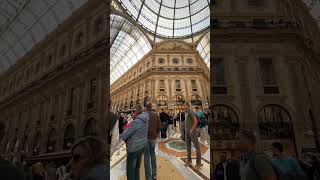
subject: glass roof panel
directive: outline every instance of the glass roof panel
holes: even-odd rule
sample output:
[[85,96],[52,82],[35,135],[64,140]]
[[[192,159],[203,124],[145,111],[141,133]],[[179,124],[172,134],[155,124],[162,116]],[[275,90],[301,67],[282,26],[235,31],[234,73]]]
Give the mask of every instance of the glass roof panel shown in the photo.
[[[118,0],[127,13],[144,28],[148,31],[160,37],[171,38],[176,38],[189,37],[199,32],[209,28],[209,21],[210,13],[209,6],[210,0]],[[192,26],[197,26],[195,28]]]
[[210,67],[210,32],[208,32],[201,40],[197,46],[197,50],[202,58],[203,58],[204,61],[207,65],[209,69]]
[[84,4],[87,0],[12,0],[4,0],[0,2],[0,58],[1,56],[0,65],[0,74],[7,70],[11,65],[15,64],[17,60],[26,54],[37,43],[43,39],[46,35],[52,31],[77,9]]
[[303,0],[305,4],[306,4],[309,9],[312,16],[314,17],[320,27],[320,1],[318,0]]
[[111,47],[110,54],[110,81],[111,85],[114,82],[136,63],[146,54],[151,50],[151,46],[148,40],[144,34],[140,31],[138,27],[134,25],[123,17],[116,15],[111,15],[110,22],[110,32],[111,30],[110,39],[110,43]]

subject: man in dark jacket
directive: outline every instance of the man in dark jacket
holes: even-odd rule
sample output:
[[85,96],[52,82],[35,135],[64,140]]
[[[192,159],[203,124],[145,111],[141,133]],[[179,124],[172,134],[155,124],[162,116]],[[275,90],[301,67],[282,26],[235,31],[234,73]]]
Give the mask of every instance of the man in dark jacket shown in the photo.
[[227,165],[226,153],[221,153],[220,156],[220,162],[215,166],[214,171],[214,179],[217,180],[227,180],[227,175],[226,171]]
[[240,157],[239,153],[236,152],[238,151],[232,151],[231,154],[231,159],[228,160],[227,163],[226,171],[227,175],[227,180],[239,180],[241,179],[240,174]]
[[[159,134],[161,125],[159,116],[158,115],[158,114],[152,111],[152,104],[149,102],[146,103],[147,113],[149,114],[149,118],[148,137],[148,142],[144,152],[145,173],[146,180],[155,180],[157,176],[157,174],[156,167],[157,169],[155,150],[156,142],[158,135]],[[150,167],[150,156],[151,158],[151,162],[152,168],[151,169]],[[150,168],[152,171],[152,173],[150,172]]]
[[164,109],[161,109],[161,113],[158,115],[160,115],[161,125],[161,138],[167,138],[167,129],[170,117],[169,116],[167,113],[165,113]]
[[25,180],[24,174],[23,172],[8,161],[3,159],[4,158],[0,157],[0,179],[3,180]]
[[235,156],[235,152],[232,152],[231,157],[231,159],[227,160],[226,155],[226,153],[221,153],[220,158],[220,163],[218,163],[215,167],[215,169],[213,175],[215,180],[240,180],[240,172],[239,174],[240,166],[240,162]]

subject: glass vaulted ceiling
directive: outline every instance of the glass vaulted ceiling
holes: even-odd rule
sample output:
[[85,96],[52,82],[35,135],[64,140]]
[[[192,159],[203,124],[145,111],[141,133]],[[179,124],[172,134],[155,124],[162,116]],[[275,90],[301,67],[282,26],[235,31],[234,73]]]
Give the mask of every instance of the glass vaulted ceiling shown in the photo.
[[122,6],[133,19],[139,23],[142,27],[146,29],[153,34],[161,37],[178,38],[184,37],[191,36],[208,28],[210,24],[210,12],[209,8],[210,0],[118,0]]
[[307,6],[308,7],[311,14],[315,19],[318,23],[319,27],[320,25],[320,1],[318,0],[303,0],[304,2]]
[[6,70],[27,52],[37,43],[45,37],[49,33],[52,31],[77,9],[88,0],[0,0],[0,74]]
[[197,50],[209,68],[210,68],[210,32],[208,32],[201,40],[197,46]]
[[111,60],[110,65],[110,85],[115,81],[121,76],[130,68],[135,64],[145,55],[151,50],[151,46],[148,40],[144,34],[140,31],[138,27],[134,25],[124,18],[120,16],[116,15],[111,15],[110,22],[110,46],[111,44],[110,57]]

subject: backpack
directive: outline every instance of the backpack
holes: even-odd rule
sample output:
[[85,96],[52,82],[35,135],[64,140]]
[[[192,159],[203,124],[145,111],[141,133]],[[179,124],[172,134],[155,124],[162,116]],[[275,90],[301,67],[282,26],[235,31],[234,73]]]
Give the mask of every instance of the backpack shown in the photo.
[[273,164],[272,164],[270,160],[266,158],[267,156],[266,154],[262,153],[256,153],[251,159],[250,157],[249,164],[250,168],[254,171],[257,176],[260,177],[260,176],[255,167],[254,161],[257,154],[262,154],[270,164],[272,167],[275,174],[276,174],[277,180],[305,180],[307,179],[304,173],[299,172],[293,173],[283,173],[278,167]]

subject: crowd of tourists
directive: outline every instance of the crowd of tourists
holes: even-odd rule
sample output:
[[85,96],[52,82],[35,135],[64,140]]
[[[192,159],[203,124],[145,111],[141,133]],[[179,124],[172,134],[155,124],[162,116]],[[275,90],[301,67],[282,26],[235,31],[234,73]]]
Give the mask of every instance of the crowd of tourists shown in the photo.
[[106,144],[102,141],[96,137],[88,136],[78,140],[73,146],[71,150],[71,158],[67,164],[61,164],[57,163],[53,164],[49,163],[38,162],[31,164],[22,159],[21,165],[12,163],[0,157],[0,179],[3,180],[104,180],[109,179],[109,163],[106,159],[107,155]]
[[220,155],[220,162],[216,164],[212,175],[212,179],[217,180],[320,180],[320,158],[315,154],[307,154],[303,159],[298,159],[285,153],[283,145],[279,142],[274,142],[272,145],[273,158],[269,158],[265,153],[260,153],[255,150],[256,142],[256,137],[254,132],[250,130],[242,130],[239,135],[238,148],[237,150],[231,152],[231,157],[227,160],[227,153],[223,151]]
[[[183,108],[184,112],[180,112],[175,115],[167,113],[163,108],[158,114],[152,107],[152,103],[147,102],[145,106],[146,109],[139,105],[133,106],[131,114],[121,113],[118,120],[119,130],[120,134],[120,140],[125,141],[127,152],[127,162],[126,171],[128,180],[140,180],[140,168],[143,155],[144,157],[144,163],[146,180],[153,180],[157,179],[157,166],[155,149],[158,138],[164,140],[166,140],[177,133],[181,134],[181,138],[186,142],[187,152],[187,159],[185,162],[185,166],[192,166],[191,155],[191,142],[194,146],[196,151],[196,163],[193,168],[199,169],[202,167],[201,158],[201,153],[198,139],[200,135],[199,129],[205,129],[202,131],[208,131],[208,123],[206,115],[197,108],[193,111],[191,108],[189,103],[185,103]],[[205,133],[209,136],[207,132]]]

